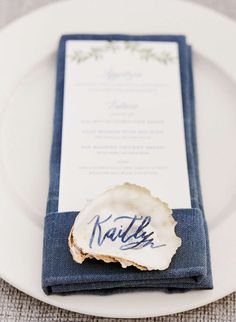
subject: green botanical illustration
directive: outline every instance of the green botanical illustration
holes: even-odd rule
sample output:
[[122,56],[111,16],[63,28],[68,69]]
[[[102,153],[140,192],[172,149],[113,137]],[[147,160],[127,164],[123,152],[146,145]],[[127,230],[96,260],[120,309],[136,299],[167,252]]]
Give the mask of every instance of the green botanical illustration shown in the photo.
[[71,60],[79,64],[88,60],[92,59],[96,60],[103,59],[104,55],[108,52],[112,52],[114,53],[122,49],[140,57],[140,59],[147,61],[153,60],[165,65],[166,65],[174,61],[176,59],[170,53],[166,51],[156,52],[151,48],[145,48],[141,46],[139,42],[125,41],[121,43],[117,43],[116,41],[109,41],[103,46],[95,47],[91,47],[89,51],[85,52],[86,51],[80,50],[74,51],[72,55],[70,56]]

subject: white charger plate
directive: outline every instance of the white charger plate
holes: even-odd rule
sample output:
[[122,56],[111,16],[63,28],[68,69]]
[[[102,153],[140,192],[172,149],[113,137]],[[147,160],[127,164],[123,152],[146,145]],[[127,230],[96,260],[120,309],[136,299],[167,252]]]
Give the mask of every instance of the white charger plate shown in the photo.
[[[236,129],[236,44],[236,24],[229,19],[208,9],[182,1],[166,0],[104,0],[94,1],[70,0],[45,7],[14,22],[0,32],[0,199],[0,276],[13,285],[31,296],[56,306],[81,313],[112,317],[145,317],[165,315],[191,309],[214,301],[236,290],[235,270],[236,266],[235,254],[236,238],[235,230],[236,224],[236,151],[235,147]],[[150,34],[186,34],[194,50],[194,62],[197,123],[201,181],[205,208],[209,227],[214,283],[214,290],[194,291],[182,294],[166,294],[158,291],[106,296],[85,295],[59,296],[46,296],[41,289],[41,268],[43,225],[49,180],[48,174],[55,89],[55,55],[59,37],[66,33],[117,33]]]

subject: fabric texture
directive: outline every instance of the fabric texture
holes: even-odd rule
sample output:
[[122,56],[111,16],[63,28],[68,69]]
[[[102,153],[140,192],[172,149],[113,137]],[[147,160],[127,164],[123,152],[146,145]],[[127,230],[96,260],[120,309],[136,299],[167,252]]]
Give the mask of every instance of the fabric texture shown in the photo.
[[[199,182],[197,152],[195,123],[193,82],[191,58],[191,49],[186,43],[184,36],[164,36],[102,35],[66,35],[61,37],[58,53],[57,78],[53,141],[52,145],[50,175],[50,184],[45,222],[44,240],[42,286],[46,294],[57,294],[73,292],[94,292],[102,294],[139,289],[139,288],[176,290],[193,289],[209,289],[213,287],[212,282],[207,226],[205,221]],[[182,240],[182,244],[173,258],[169,268],[164,271],[141,271],[133,266],[123,270],[119,264],[107,264],[101,261],[87,260],[81,265],[74,262],[68,248],[68,235],[78,212],[70,212],[58,213],[58,207],[60,172],[60,164],[62,129],[64,82],[65,54],[66,40],[98,40],[165,41],[178,42],[179,50],[182,90],[184,125],[192,209],[174,209],[173,216],[177,222],[176,233]]]
[[1,294],[0,301],[0,321],[3,322],[78,322],[139,322],[143,321],[148,322],[200,322],[208,321],[206,322],[235,322],[236,312],[236,292],[211,304],[186,312],[159,317],[145,318],[140,319],[108,318],[86,315],[65,310],[40,301],[20,291],[2,280],[0,280],[0,290]]

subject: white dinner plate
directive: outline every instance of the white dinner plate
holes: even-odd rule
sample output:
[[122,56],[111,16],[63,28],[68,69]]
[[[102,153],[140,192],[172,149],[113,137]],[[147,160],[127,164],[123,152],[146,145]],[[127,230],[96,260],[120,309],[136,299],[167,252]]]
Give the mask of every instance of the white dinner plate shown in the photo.
[[[172,0],[105,0],[93,1],[71,0],[50,5],[28,15],[12,23],[0,32],[0,199],[0,276],[13,285],[31,296],[56,306],[70,310],[88,314],[113,317],[144,317],[165,315],[191,309],[214,301],[236,290],[235,268],[236,228],[236,153],[235,145],[236,129],[236,24],[229,19],[208,9],[185,2]],[[141,292],[106,296],[84,295],[58,296],[46,296],[41,289],[41,268],[43,225],[49,180],[48,172],[55,90],[55,56],[60,35],[68,33],[105,33],[154,34],[186,34],[194,49],[194,64],[197,123],[201,180],[206,214],[209,227],[214,284],[214,290],[191,291],[183,294],[167,294],[159,291],[151,292]]]

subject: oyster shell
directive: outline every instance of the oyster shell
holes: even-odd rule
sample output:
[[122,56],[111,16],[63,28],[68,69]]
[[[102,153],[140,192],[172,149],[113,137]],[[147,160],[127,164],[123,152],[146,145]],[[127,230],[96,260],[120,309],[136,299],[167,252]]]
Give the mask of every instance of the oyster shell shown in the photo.
[[89,203],[86,206],[78,215],[71,230],[68,241],[71,253],[76,262],[81,263],[87,258],[94,258],[98,260],[102,260],[107,263],[112,262],[118,262],[125,268],[132,265],[142,270],[162,270],[167,269],[175,252],[181,244],[181,239],[175,235],[175,230],[176,222],[172,216],[172,210],[168,208],[167,204],[163,202],[158,198],[151,195],[150,191],[143,187],[133,184],[125,183],[109,189]]

